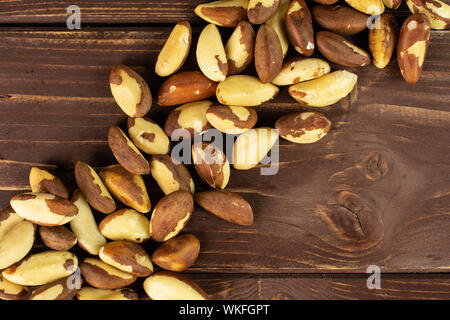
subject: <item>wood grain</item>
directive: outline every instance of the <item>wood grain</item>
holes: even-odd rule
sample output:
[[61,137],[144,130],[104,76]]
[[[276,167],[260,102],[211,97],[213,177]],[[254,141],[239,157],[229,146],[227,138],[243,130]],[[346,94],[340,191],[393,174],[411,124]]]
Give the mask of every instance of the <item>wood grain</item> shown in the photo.
[[235,299],[276,300],[322,300],[326,299],[339,300],[374,300],[405,299],[409,300],[416,299],[450,299],[450,278],[448,274],[440,275],[433,274],[429,275],[397,275],[389,274],[381,276],[381,289],[367,289],[367,275],[329,275],[325,274],[309,275],[264,275],[260,276],[234,275],[220,276],[195,274],[188,276],[199,284],[213,299]]
[[[449,236],[450,216],[449,150],[450,132],[448,64],[450,39],[448,32],[432,32],[431,45],[420,84],[413,86],[404,83],[394,61],[383,71],[372,66],[351,70],[359,75],[358,86],[352,94],[334,106],[320,109],[333,123],[333,129],[325,139],[313,145],[295,145],[282,140],[280,144],[280,170],[276,176],[261,176],[258,169],[241,172],[233,170],[228,190],[239,192],[253,205],[256,224],[248,228],[231,225],[197,208],[186,230],[197,235],[202,242],[202,252],[198,261],[189,271],[196,273],[364,273],[368,265],[378,264],[384,272],[450,272]],[[27,189],[28,171],[35,163],[58,167],[61,177],[69,186],[74,187],[71,171],[76,160],[85,161],[95,166],[104,166],[115,162],[106,141],[108,127],[118,124],[124,128],[126,119],[114,102],[109,91],[108,76],[113,63],[124,62],[146,77],[155,95],[162,80],[155,76],[153,69],[157,54],[169,34],[170,28],[101,28],[75,32],[51,28],[33,29],[1,29],[0,63],[0,206],[6,206],[14,193]],[[308,109],[292,101],[284,87],[278,99],[257,108],[260,116],[259,125],[272,125],[279,116],[288,111]],[[155,104],[148,115],[162,125],[171,108],[162,108]],[[161,195],[151,177],[146,177],[154,204]],[[196,69],[192,52],[184,70]],[[205,188],[196,176],[198,190]]]
[[[0,2],[0,23],[65,23],[68,16],[67,11],[67,7],[75,4],[80,7],[82,16],[82,23],[164,23],[176,23],[182,20],[189,20],[195,23],[202,21],[194,13],[194,9],[199,3],[212,2],[207,0],[191,0],[187,1],[171,0],[116,0],[102,1],[80,0],[76,1],[64,0],[54,0],[50,2],[43,0],[16,0],[12,1],[4,1]],[[394,11],[398,16],[405,17],[411,13],[404,3],[398,10]]]

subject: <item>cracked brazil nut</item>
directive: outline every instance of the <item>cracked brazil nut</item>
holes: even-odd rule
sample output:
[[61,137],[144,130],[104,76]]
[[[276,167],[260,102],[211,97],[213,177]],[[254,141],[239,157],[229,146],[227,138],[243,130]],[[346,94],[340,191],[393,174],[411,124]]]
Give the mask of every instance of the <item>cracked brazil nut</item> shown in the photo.
[[110,76],[110,86],[112,94],[116,102],[125,114],[131,117],[141,117],[148,113],[152,104],[152,95],[148,85],[140,75],[130,68],[121,64],[117,64],[112,69]]
[[250,23],[255,24],[261,24],[265,22],[273,16],[277,10],[280,4],[280,0],[249,0],[247,11],[248,19]]
[[189,172],[186,168],[182,163],[175,162],[169,155],[153,155],[150,163],[151,167],[151,176],[155,179],[157,183],[160,188],[166,195],[179,190],[190,191],[188,192],[194,193],[195,189],[194,183],[192,178]]
[[78,241],[78,245],[84,250],[90,254],[94,255],[98,255],[99,250],[106,242],[106,240],[100,232],[90,207],[86,199],[79,189],[73,193],[72,202],[79,210],[78,214],[70,223],[71,230],[75,234]]
[[210,23],[225,27],[236,27],[239,22],[243,20],[247,19],[247,14],[248,0],[220,0],[211,2],[197,5],[194,11],[197,16]]
[[255,35],[254,31],[250,23],[246,21],[241,21],[237,26],[230,37],[225,46],[226,55],[228,60],[228,75],[238,74],[244,71],[252,63],[254,55]]
[[333,6],[319,5],[313,7],[311,11],[315,22],[323,28],[339,34],[350,35],[359,33],[367,29],[367,23],[369,16],[354,9],[349,7],[337,5]]
[[360,67],[369,65],[371,61],[370,55],[365,51],[338,34],[327,31],[319,31],[316,35],[317,46],[319,50],[328,60],[341,65],[351,67]]
[[248,226],[253,224],[253,210],[248,202],[238,194],[226,191],[218,190],[209,190],[200,192],[195,195],[195,203],[207,211],[224,220],[239,225]]
[[69,222],[77,216],[78,212],[78,208],[72,204],[69,200],[47,193],[23,193],[13,197],[10,201],[11,206],[18,215],[27,220],[35,224],[47,226],[53,226],[62,225]]
[[206,112],[213,102],[205,100],[206,101],[200,101],[188,103],[178,107],[171,112],[168,116],[165,123],[164,130],[169,137],[177,139],[182,138],[194,138],[194,136],[199,135],[212,127],[206,119]]
[[255,77],[247,75],[233,75],[228,77],[217,86],[216,96],[219,102],[224,105],[243,106],[249,107],[252,106],[257,106],[274,98],[280,91],[278,87],[270,83],[264,83]]
[[258,118],[257,113],[253,108],[248,107],[234,106],[215,105],[209,107],[206,114],[206,117],[209,123],[216,129],[224,133],[231,134],[240,134],[244,132],[249,130],[255,126]]
[[155,73],[162,77],[168,76],[178,71],[184,64],[187,58],[191,44],[192,34],[190,23],[187,21],[182,21],[175,26],[169,36],[164,46],[158,56],[155,66]]
[[255,46],[255,66],[259,79],[264,83],[271,82],[276,75],[280,72],[283,62],[283,54],[280,40],[277,34],[270,25],[264,23],[259,29],[256,37]]
[[96,288],[105,289],[113,289],[122,288],[131,284],[135,282],[137,278],[136,276],[126,272],[120,270],[96,258],[86,258],[80,265],[81,274],[86,282],[90,285]]
[[313,25],[312,22],[312,16],[310,10],[309,10],[305,0],[293,0],[288,9],[285,22],[286,30],[290,40],[296,51],[305,56],[311,56],[314,52],[315,46]]
[[165,271],[161,271],[154,274],[147,278],[143,283],[144,289],[148,296],[153,300],[209,300],[208,296],[198,285],[188,278],[179,273]]
[[27,255],[33,246],[35,238],[35,227],[31,222],[27,221],[16,213],[14,211],[11,207],[5,209],[0,211],[0,270],[8,267],[19,261]]
[[107,238],[111,240],[125,240],[137,243],[141,243],[149,240],[151,236],[149,230],[149,221],[146,216],[131,209],[126,208],[117,211],[109,215],[100,222],[99,227],[101,233]]
[[126,170],[121,166],[117,164],[118,165],[112,165],[102,169],[99,174],[107,189],[121,202],[137,211],[144,213],[149,212],[151,208],[151,204],[145,183],[142,176],[132,173]]
[[216,145],[203,142],[197,143],[198,142],[192,144],[192,155],[193,163],[198,174],[202,180],[212,188],[223,189],[227,186],[230,176],[230,165],[224,152],[218,147]]
[[108,136],[108,143],[110,148],[116,159],[122,167],[132,173],[140,175],[144,175],[149,173],[150,171],[148,162],[138,149],[119,127],[114,126],[109,129]]
[[29,178],[30,186],[32,192],[41,192],[53,194],[65,199],[69,199],[69,194],[67,189],[64,185],[61,180],[54,175],[48,171],[37,167],[33,167],[30,171]]
[[130,273],[138,277],[146,277],[153,273],[153,265],[147,252],[139,245],[133,242],[120,240],[121,241],[113,241],[106,244],[99,250],[99,258],[104,262],[124,272]]
[[196,52],[197,64],[204,75],[211,80],[216,82],[223,81],[226,77],[228,73],[228,64],[225,50],[220,33],[216,25],[212,24],[208,24],[201,32],[198,39]]
[[325,107],[336,103],[350,93],[354,88],[357,82],[357,75],[344,70],[340,70],[325,75],[316,79],[296,84],[289,87],[289,94],[297,101],[303,104],[313,107]]
[[410,10],[413,14],[417,13],[421,13],[425,14],[428,18],[430,22],[432,29],[440,30],[449,29],[450,27],[450,4],[444,2],[439,0],[405,0]]
[[294,57],[296,58],[287,59],[283,65],[280,72],[278,74],[272,81],[272,83],[278,86],[283,86],[292,85],[297,83],[306,81],[314,79],[326,74],[330,72],[330,67],[328,63],[322,59],[314,58]]
[[2,276],[8,280],[19,285],[34,286],[43,285],[67,276],[69,276],[76,271],[78,264],[78,259],[73,253],[66,251],[44,251],[44,252],[33,254],[2,271]]
[[185,71],[173,75],[166,80],[159,89],[158,98],[158,104],[161,106],[172,106],[201,100],[209,98],[215,95],[217,86],[217,82],[210,80],[200,72]]
[[369,30],[369,47],[373,57],[373,62],[376,67],[381,69],[386,67],[390,61],[397,43],[398,35],[398,28],[394,17],[390,14],[384,14],[380,16],[379,24],[375,24],[373,28]]
[[418,82],[420,78],[429,44],[429,41],[431,33],[431,26],[429,20],[425,14],[417,13],[406,19],[401,29],[397,46],[397,59],[400,70],[403,77],[407,83],[414,84]]
[[158,242],[164,242],[176,236],[185,226],[188,222],[194,209],[194,201],[191,193],[189,192],[180,190],[167,195],[160,200],[153,211],[150,223],[150,232],[152,239]]
[[75,176],[77,184],[80,190],[86,199],[92,207],[99,211],[103,213],[110,213],[116,210],[116,205],[114,200],[111,195],[102,181],[100,177],[94,169],[84,162],[78,161],[75,166]]
[[170,146],[170,141],[163,129],[155,122],[148,118],[128,118],[127,125],[128,129],[128,133],[130,138],[138,149],[146,153],[151,155],[156,154],[168,154]]
[[55,250],[69,250],[77,243],[77,239],[74,233],[69,230],[63,226],[50,226],[52,227],[44,226],[39,226],[39,233],[45,245],[49,248]]
[[153,262],[165,270],[177,272],[181,272],[187,269],[196,261],[200,251],[200,242],[198,238],[191,234],[182,234],[184,235],[179,235],[161,244],[154,252],[151,257]]
[[275,127],[279,132],[281,137],[289,141],[302,144],[313,143],[323,138],[329,131],[331,127],[331,122],[323,115],[317,112],[294,112],[283,115],[276,122]]

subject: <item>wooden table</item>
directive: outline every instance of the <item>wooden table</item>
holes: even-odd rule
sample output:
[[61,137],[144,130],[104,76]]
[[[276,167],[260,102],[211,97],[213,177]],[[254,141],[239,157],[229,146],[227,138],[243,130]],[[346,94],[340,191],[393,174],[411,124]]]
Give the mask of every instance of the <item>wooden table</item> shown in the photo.
[[[202,249],[198,262],[186,272],[216,299],[333,299],[450,298],[450,111],[450,31],[433,31],[422,78],[417,85],[408,85],[402,80],[395,58],[383,71],[371,66],[351,70],[359,75],[358,85],[352,94],[335,105],[320,110],[333,122],[333,128],[326,138],[313,145],[298,145],[280,141],[280,171],[275,177],[260,176],[259,170],[233,171],[228,189],[240,193],[253,205],[256,223],[250,227],[239,227],[220,220],[200,209],[196,210],[186,230],[200,237]],[[186,19],[192,22],[196,36],[204,23],[194,15],[193,8],[203,0],[187,1],[152,0],[68,1],[19,0],[0,2],[0,78],[0,207],[6,207],[12,195],[29,190],[28,171],[34,165],[55,170],[72,191],[75,187],[72,171],[77,159],[98,167],[115,163],[106,141],[108,127],[118,124],[123,127],[127,118],[116,105],[109,90],[108,77],[112,65],[120,61],[130,66],[147,78],[155,97],[162,80],[153,73],[156,57],[175,22]],[[306,109],[288,96],[286,87],[276,99],[257,108],[261,125],[272,125],[279,116],[289,111]],[[71,31],[65,27],[67,6],[77,4],[81,7],[82,30]],[[368,290],[366,268],[374,264],[381,268],[381,290]],[[171,108],[159,107],[156,102],[148,115],[162,125]],[[162,196],[154,181],[146,176],[153,204]],[[194,48],[183,70],[196,70]],[[396,14],[400,24],[410,12],[403,4]],[[199,190],[205,188],[190,167]],[[356,40],[365,48],[367,33]],[[38,243],[35,250],[44,250]]]

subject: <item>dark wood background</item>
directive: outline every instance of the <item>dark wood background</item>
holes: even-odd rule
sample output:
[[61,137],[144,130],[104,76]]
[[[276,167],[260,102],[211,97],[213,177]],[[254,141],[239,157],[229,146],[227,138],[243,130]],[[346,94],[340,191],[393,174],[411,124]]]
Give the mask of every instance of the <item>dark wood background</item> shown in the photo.
[[[343,299],[450,298],[450,111],[450,31],[433,31],[422,78],[417,85],[408,85],[402,80],[395,58],[383,71],[371,66],[349,70],[359,75],[358,85],[352,94],[335,105],[319,110],[333,121],[333,128],[326,138],[313,145],[298,145],[280,141],[280,171],[275,177],[260,176],[259,170],[233,171],[228,189],[244,196],[254,208],[256,222],[250,227],[236,226],[220,220],[200,209],[196,210],[186,230],[198,235],[202,248],[198,262],[186,272],[216,299]],[[203,1],[136,0],[132,1],[19,1],[0,1],[0,207],[6,207],[12,195],[29,190],[28,171],[35,164],[55,171],[72,190],[75,186],[72,171],[76,160],[83,160],[98,168],[115,162],[107,144],[107,129],[114,124],[124,127],[126,117],[116,105],[109,90],[108,77],[112,65],[118,62],[127,63],[146,78],[155,96],[162,80],[154,74],[154,62],[174,23],[184,19],[191,21],[196,36],[204,23],[193,14],[194,7]],[[257,108],[261,125],[273,125],[279,116],[289,111],[306,109],[288,96],[286,87],[276,99]],[[66,7],[76,3],[81,9],[82,29],[77,31],[66,30]],[[366,285],[368,265],[379,265],[382,271],[382,290],[369,290]],[[148,115],[162,125],[171,108],[159,107],[156,102]],[[154,206],[161,195],[153,179],[146,177]],[[191,55],[183,70],[196,70],[195,49],[191,49]],[[405,4],[395,13],[400,24],[409,14]],[[367,33],[354,39],[367,49]],[[196,180],[198,190],[205,188],[190,168]],[[231,30],[221,29],[225,38]]]

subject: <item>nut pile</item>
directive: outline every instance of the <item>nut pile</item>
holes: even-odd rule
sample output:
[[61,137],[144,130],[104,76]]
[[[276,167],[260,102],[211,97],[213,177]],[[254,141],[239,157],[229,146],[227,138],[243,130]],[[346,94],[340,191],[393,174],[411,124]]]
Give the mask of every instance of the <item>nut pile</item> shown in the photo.
[[[75,166],[75,176],[78,188],[69,200],[69,193],[61,180],[48,171],[33,167],[29,176],[31,192],[13,196],[9,207],[0,212],[0,299],[81,299],[121,300],[138,299],[137,294],[128,287],[140,277],[145,277],[143,287],[150,299],[207,299],[207,295],[199,286],[181,274],[195,262],[200,252],[200,240],[192,234],[180,234],[194,212],[194,203],[223,220],[243,226],[253,225],[253,212],[249,203],[239,195],[224,190],[230,179],[230,159],[235,170],[246,170],[256,167],[270,151],[280,136],[294,143],[313,143],[323,138],[331,128],[331,121],[316,111],[288,113],[278,119],[273,128],[254,128],[259,117],[253,107],[273,99],[280,91],[278,86],[289,86],[289,94],[297,101],[310,107],[325,107],[333,104],[349,94],[356,85],[357,75],[344,70],[333,71],[325,60],[311,57],[316,47],[325,58],[337,64],[350,67],[363,67],[373,62],[379,69],[387,66],[396,47],[398,64],[405,80],[409,83],[419,82],[432,29],[444,29],[450,26],[450,7],[441,1],[413,0],[406,1],[413,14],[405,21],[399,33],[393,15],[384,13],[385,7],[397,9],[402,0],[346,0],[347,6],[334,5],[338,0],[315,0],[318,4],[301,0],[221,0],[196,6],[195,13],[209,23],[200,33],[196,50],[197,63],[200,70],[179,72],[189,54],[192,41],[191,25],[186,21],[180,22],[173,29],[158,57],[155,68],[156,75],[168,78],[159,89],[157,100],[160,107],[179,106],[171,111],[163,128],[146,116],[152,105],[152,93],[146,81],[131,68],[120,64],[114,66],[110,75],[110,88],[115,101],[128,117],[127,133],[117,126],[111,127],[108,133],[108,144],[118,163],[96,170],[79,160]],[[203,142],[192,144],[192,159],[197,173],[210,190],[195,192],[194,181],[184,164],[174,161],[170,155],[170,138],[177,138],[181,130],[183,139],[193,139],[212,128],[229,135],[238,135],[229,158],[220,147]],[[363,32],[368,26],[369,15],[378,15],[369,31],[369,46],[371,55],[348,40],[345,36]],[[142,175],[152,176],[165,195],[153,208]],[[34,243],[37,229],[43,242],[50,250],[29,255]],[[141,244],[151,240],[162,243],[150,256]],[[235,28],[228,40],[224,45],[218,26]],[[90,255],[81,261],[70,251],[76,244]],[[253,62],[258,77],[242,74]],[[107,216],[97,225],[92,208]],[[286,59],[290,45],[302,56]],[[153,263],[166,271],[153,273]],[[116,201],[127,207],[118,211]],[[324,30],[315,32],[313,22]],[[215,96],[220,104],[206,100]],[[256,35],[252,24],[259,25]]]

